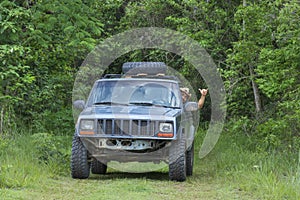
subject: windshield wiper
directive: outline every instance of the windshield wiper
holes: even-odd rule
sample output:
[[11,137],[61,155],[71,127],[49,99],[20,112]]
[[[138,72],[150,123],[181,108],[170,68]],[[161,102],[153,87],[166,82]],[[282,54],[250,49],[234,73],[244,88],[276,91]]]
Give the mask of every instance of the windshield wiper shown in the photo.
[[115,102],[105,101],[101,102],[97,102],[93,104],[96,105],[119,105],[128,106],[129,104]]
[[169,106],[161,104],[157,104],[149,102],[131,102],[128,104],[124,103],[112,102],[108,101],[104,101],[102,102],[97,102],[93,104],[96,105],[118,105],[125,106],[134,105],[147,106],[151,106],[160,107],[169,108],[180,109],[180,107],[177,107]]
[[161,104],[157,104],[148,102],[130,102],[129,106],[130,105],[136,105],[147,106],[151,106],[160,107],[169,108],[180,109],[180,107],[175,107]]
[[155,104],[148,102],[130,102],[130,105],[135,105],[148,106],[154,106]]
[[163,105],[156,105],[162,107],[167,108],[180,109],[180,107],[171,106]]

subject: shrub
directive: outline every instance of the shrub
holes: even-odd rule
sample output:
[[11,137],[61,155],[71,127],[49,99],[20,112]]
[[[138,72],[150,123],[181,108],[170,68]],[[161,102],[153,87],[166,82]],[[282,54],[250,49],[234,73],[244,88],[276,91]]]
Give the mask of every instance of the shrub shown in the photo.
[[8,145],[8,141],[4,139],[0,136],[0,155],[3,151],[4,152]]
[[49,110],[45,110],[41,113],[35,114],[35,119],[33,119],[33,130],[37,132],[50,132],[54,134],[55,135],[72,135],[74,130],[74,122],[72,114],[72,109],[68,107],[59,110],[55,112]]
[[260,152],[268,151],[270,152],[280,150],[280,151],[297,152],[300,147],[300,139],[299,135],[300,125],[299,120],[300,114],[296,111],[294,115],[280,116],[271,116],[268,110],[255,118],[241,117],[238,119],[233,119],[226,124],[224,129],[229,133],[234,136],[239,137],[242,135],[246,135],[249,139],[245,145],[251,150],[257,150]]

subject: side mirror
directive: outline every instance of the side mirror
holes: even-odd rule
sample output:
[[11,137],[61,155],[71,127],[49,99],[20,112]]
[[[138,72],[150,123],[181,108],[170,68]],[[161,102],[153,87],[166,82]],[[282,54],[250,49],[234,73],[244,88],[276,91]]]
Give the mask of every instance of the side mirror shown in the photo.
[[83,110],[85,106],[85,101],[83,100],[77,100],[73,102],[73,105],[75,108]]
[[184,110],[188,112],[197,111],[198,109],[198,104],[195,102],[187,102],[184,106]]

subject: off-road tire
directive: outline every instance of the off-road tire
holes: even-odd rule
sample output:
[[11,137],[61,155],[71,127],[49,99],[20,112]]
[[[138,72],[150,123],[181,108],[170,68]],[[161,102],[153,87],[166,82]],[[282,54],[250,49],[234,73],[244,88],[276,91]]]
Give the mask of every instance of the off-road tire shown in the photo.
[[187,151],[186,152],[186,175],[188,176],[192,176],[193,172],[194,158],[194,143],[193,141],[191,148]]
[[123,64],[122,69],[123,74],[132,75],[143,74],[154,75],[161,74],[165,74],[166,72],[166,66],[164,62],[128,62]]
[[107,170],[107,166],[108,165],[104,164],[96,159],[93,159],[91,163],[91,172],[94,174],[106,174]]
[[182,137],[181,139],[178,139],[172,142],[170,149],[169,156],[169,179],[173,181],[177,181],[181,182],[186,180],[187,173],[186,172],[186,161],[185,142],[185,138]]
[[85,179],[89,177],[90,171],[90,164],[88,161],[88,152],[87,150],[78,136],[74,135],[72,143],[72,147],[71,164],[71,172],[72,178],[83,179]]

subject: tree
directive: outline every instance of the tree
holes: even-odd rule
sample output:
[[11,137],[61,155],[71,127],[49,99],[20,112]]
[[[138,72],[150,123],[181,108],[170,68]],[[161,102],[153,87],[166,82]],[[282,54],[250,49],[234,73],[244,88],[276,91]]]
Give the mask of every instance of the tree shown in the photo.
[[[259,86],[257,82],[258,75],[256,71],[257,67],[259,64],[259,56],[262,49],[273,45],[272,35],[276,26],[275,21],[272,17],[278,11],[273,9],[273,5],[266,2],[248,3],[244,0],[243,5],[239,6],[237,11],[235,14],[235,28],[239,34],[239,40],[234,42],[233,43],[233,48],[228,51],[228,55],[227,62],[230,67],[226,69],[224,74],[227,79],[227,83],[231,94],[233,89],[237,90],[234,95],[229,97],[229,104],[233,106],[232,110],[238,110],[237,106],[247,115],[251,116],[254,110],[257,114],[263,111],[261,93],[259,90]],[[249,94],[249,88],[252,87],[252,95]],[[233,102],[237,102],[239,103],[231,104]],[[240,105],[244,105],[241,109]],[[254,106],[249,106],[250,104]]]
[[[99,1],[89,1],[86,3],[80,0],[76,1],[36,1],[28,6],[28,1],[20,2],[22,1],[15,2],[5,1],[1,2],[1,34],[0,38],[1,46],[1,62],[0,81],[2,85],[0,92],[3,94],[2,101],[9,102],[10,112],[19,114],[19,118],[32,124],[38,123],[38,127],[43,129],[43,126],[53,125],[46,118],[56,115],[63,118],[68,112],[62,112],[61,117],[58,112],[66,110],[70,110],[72,85],[74,76],[84,57],[96,44],[101,37],[103,32],[103,24],[99,14]],[[1,103],[2,114],[8,103]]]
[[24,26],[28,23],[30,16],[30,12],[26,9],[18,6],[12,2],[4,1],[0,3],[1,8],[0,15],[2,19],[0,23],[0,61],[1,59],[0,68],[0,86],[1,84],[0,93],[0,134],[8,130],[16,127],[14,105],[19,102],[24,100],[31,84],[35,81],[35,77],[30,70],[31,68],[27,62],[30,59],[31,49],[22,44],[23,43],[18,40],[26,37],[28,35],[24,31]]

